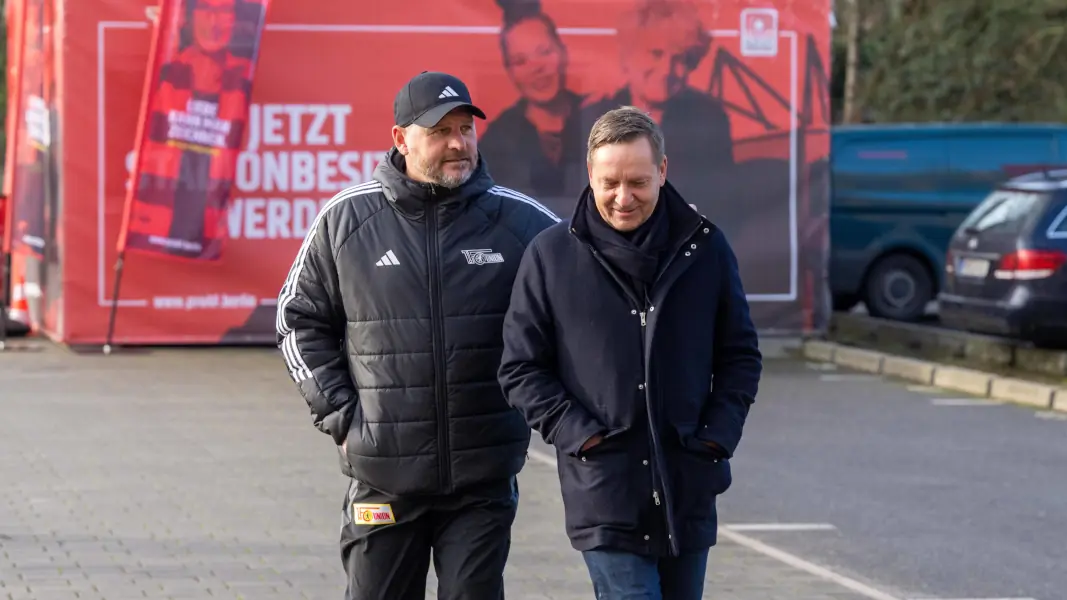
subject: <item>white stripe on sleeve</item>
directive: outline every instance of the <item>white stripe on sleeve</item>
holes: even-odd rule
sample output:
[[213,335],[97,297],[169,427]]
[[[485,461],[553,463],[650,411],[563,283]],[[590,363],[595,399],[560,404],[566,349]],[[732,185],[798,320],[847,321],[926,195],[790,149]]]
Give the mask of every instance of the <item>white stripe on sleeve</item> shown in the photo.
[[285,336],[282,346],[282,352],[290,372],[291,377],[298,383],[310,378],[312,375],[310,369],[300,354],[299,349],[296,343],[295,332],[291,331]]
[[310,226],[280,292],[277,309],[276,326],[278,334],[283,336],[289,333],[291,329],[285,320],[285,310],[287,305],[295,296],[295,289],[296,283],[304,267],[306,257],[320,222],[329,211],[349,199],[358,196],[378,192],[383,188],[377,180],[343,190],[325,204]]
[[523,202],[532,206],[558,223],[562,220],[549,209],[533,198],[514,190],[501,186],[497,185],[490,188],[489,192]]

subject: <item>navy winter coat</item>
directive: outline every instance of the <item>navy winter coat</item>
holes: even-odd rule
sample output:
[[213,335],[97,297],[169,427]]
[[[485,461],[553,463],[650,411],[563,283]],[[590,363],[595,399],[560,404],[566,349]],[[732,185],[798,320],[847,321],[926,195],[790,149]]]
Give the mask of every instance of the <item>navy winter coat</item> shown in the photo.
[[[671,227],[671,249],[645,306],[635,305],[607,264],[593,248],[581,215],[583,199],[575,209],[576,218],[548,228],[533,239],[520,264],[504,324],[504,349],[498,377],[509,401],[556,451],[568,534],[575,550],[607,547],[645,554],[677,553],[714,546],[717,532],[716,496],[727,490],[732,480],[729,459],[737,447],[748,411],[756,396],[762,362],[735,256],[721,231],[690,208],[669,183],[661,191],[660,202],[668,202]],[[598,432],[606,439],[583,454],[579,448]],[[725,450],[725,458],[701,442],[713,441]]]

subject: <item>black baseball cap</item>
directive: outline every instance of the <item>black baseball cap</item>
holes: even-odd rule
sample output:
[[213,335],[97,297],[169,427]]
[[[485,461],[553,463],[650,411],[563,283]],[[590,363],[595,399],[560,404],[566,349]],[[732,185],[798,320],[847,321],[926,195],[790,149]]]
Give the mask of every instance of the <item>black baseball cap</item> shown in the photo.
[[473,104],[468,88],[459,78],[445,73],[424,71],[407,82],[397,94],[394,103],[394,114],[395,124],[404,127],[413,123],[425,127],[433,127],[449,112],[458,107],[467,107],[473,115],[486,120],[484,112]]

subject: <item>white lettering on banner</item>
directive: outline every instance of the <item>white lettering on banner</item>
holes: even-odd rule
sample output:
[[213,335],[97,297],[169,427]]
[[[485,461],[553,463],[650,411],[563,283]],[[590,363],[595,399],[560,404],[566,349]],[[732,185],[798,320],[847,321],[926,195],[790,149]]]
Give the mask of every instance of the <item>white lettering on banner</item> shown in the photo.
[[194,252],[200,252],[202,249],[202,244],[179,239],[168,238],[152,235],[148,237],[148,242],[152,244],[168,248]]
[[[235,185],[240,195],[230,200],[228,228],[230,237],[254,240],[273,239],[302,239],[321,206],[332,196],[342,190],[371,180],[374,169],[385,157],[385,151],[345,151],[327,150],[316,152],[297,150],[259,153],[245,152],[239,156]],[[306,195],[319,195],[321,199],[311,200]],[[300,194],[294,198],[285,198],[283,194]]]
[[171,110],[168,114],[169,128],[168,137],[174,140],[221,148],[226,147],[226,139],[232,127],[231,121],[216,118],[218,107],[216,103],[193,99],[188,101],[185,111]]
[[[377,150],[349,150],[345,148],[349,118],[354,110],[350,104],[253,104],[249,106],[247,142],[237,161],[233,194],[228,205],[227,231],[231,239],[263,240],[302,239],[324,203],[341,190],[370,181],[374,170],[385,158],[386,152]],[[205,120],[214,116],[215,104],[191,101],[185,113]],[[127,172],[132,172],[136,155],[131,151],[126,157]],[[187,126],[183,115],[174,124],[179,127]]]
[[295,151],[264,152],[258,153],[244,152],[239,156],[236,174],[236,187],[243,192],[265,191],[270,192],[290,192],[305,193],[315,191],[322,193],[335,193],[344,189],[370,180],[374,169],[384,158],[384,152],[332,151],[313,152],[299,150]]
[[323,146],[328,145],[341,146],[345,145],[347,118],[353,111],[352,105],[342,104],[251,104],[249,112],[249,137],[246,149],[250,152],[258,151],[260,145],[268,146],[288,144],[294,146],[300,145]]
[[239,198],[231,202],[228,213],[228,229],[230,237],[259,240],[264,239],[303,239],[317,214],[330,198],[319,199],[299,198],[292,200],[281,198]]
[[27,97],[28,105],[24,114],[24,118],[28,136],[31,141],[40,148],[44,148],[49,146],[51,141],[50,118],[49,107],[43,98],[33,95]]
[[258,305],[258,299],[255,295],[244,293],[237,294],[213,294],[184,296],[155,296],[152,301],[153,308],[160,310],[183,310],[187,311],[209,309],[255,309]]

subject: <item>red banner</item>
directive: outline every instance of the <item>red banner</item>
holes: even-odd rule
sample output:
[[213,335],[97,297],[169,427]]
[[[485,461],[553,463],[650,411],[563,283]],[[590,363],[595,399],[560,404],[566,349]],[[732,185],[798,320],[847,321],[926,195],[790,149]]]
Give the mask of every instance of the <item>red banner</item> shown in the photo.
[[4,16],[7,27],[7,67],[6,72],[7,108],[5,129],[6,135],[3,186],[0,195],[0,236],[4,255],[11,251],[11,215],[13,203],[9,201],[12,193],[18,139],[16,134],[19,112],[18,107],[21,59],[23,20],[25,0],[6,0],[4,7]]
[[23,249],[38,257],[43,257],[46,243],[46,209],[49,184],[52,123],[52,101],[54,94],[54,85],[52,51],[52,14],[53,4],[51,0],[27,0],[13,10],[20,21],[16,34],[16,71],[13,76],[15,86],[10,96],[12,104],[7,115],[8,131],[14,138],[8,142],[9,154],[6,159],[10,174],[5,173],[5,185],[10,185],[9,207],[10,217],[5,237],[5,250],[12,251]]
[[223,224],[234,181],[236,164],[244,136],[259,45],[270,0],[162,0],[155,26],[136,139],[137,149],[127,199],[117,248],[191,260],[219,260],[226,235]]
[[[394,96],[401,85],[421,70],[444,70],[462,78],[489,119],[477,123],[479,146],[497,184],[528,193],[568,218],[576,195],[540,186],[567,180],[552,173],[584,169],[584,146],[591,118],[606,105],[668,98],[670,106],[657,115],[666,131],[672,181],[731,238],[755,318],[762,333],[809,332],[825,328],[828,197],[830,0],[676,0],[664,14],[632,11],[647,3],[630,0],[409,0],[394,4],[326,0],[272,0],[256,66],[255,83],[223,227],[227,247],[218,261],[170,260],[160,269],[159,254],[127,253],[117,301],[114,297],[118,234],[122,228],[148,65],[158,0],[57,0],[63,19],[56,137],[61,209],[55,244],[61,258],[44,281],[44,294],[61,294],[54,324],[43,301],[44,332],[71,345],[96,345],[105,340],[111,306],[118,305],[114,344],[183,344],[274,343],[278,291],[319,208],[342,188],[367,182],[390,144]],[[561,108],[578,118],[562,133],[557,119],[537,118]],[[31,308],[37,290],[27,278]],[[144,204],[133,206],[131,228]]]

